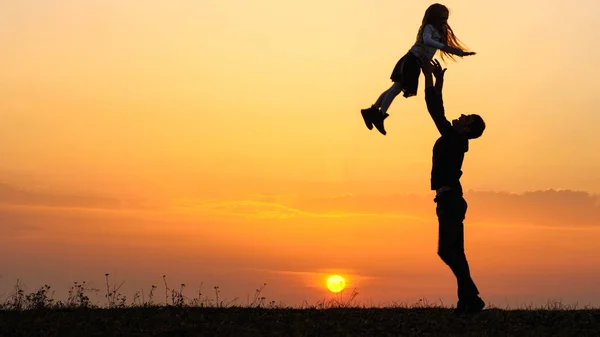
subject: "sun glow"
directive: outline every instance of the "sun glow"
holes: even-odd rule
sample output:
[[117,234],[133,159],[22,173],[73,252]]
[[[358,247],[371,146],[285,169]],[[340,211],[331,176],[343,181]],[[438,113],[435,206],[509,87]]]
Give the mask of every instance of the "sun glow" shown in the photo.
[[346,284],[345,280],[342,276],[338,275],[331,275],[327,280],[327,288],[332,292],[337,293],[341,291],[345,288]]

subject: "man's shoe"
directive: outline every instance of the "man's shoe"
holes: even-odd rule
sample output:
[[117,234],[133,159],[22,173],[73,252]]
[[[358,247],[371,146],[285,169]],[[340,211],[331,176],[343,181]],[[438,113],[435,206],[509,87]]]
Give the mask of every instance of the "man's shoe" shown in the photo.
[[365,124],[369,130],[373,130],[373,121],[374,115],[377,111],[377,110],[374,105],[370,107],[371,108],[361,110],[361,114],[365,123]]
[[384,120],[390,115],[386,113],[383,113],[383,114],[379,111],[375,112],[374,117],[373,124],[376,128],[381,134],[386,135],[386,131],[384,127]]
[[485,306],[485,302],[481,298],[477,296],[477,297],[470,300],[459,300],[456,308],[454,311],[455,314],[475,314],[481,312]]

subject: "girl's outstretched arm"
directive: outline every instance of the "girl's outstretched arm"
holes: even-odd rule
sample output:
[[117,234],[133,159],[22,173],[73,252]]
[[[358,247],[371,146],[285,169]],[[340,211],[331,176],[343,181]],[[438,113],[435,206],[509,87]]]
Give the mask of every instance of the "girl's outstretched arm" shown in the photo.
[[476,53],[474,52],[466,52],[460,49],[448,46],[443,46],[445,47],[441,48],[442,51],[456,55],[460,57],[471,55],[473,55]]

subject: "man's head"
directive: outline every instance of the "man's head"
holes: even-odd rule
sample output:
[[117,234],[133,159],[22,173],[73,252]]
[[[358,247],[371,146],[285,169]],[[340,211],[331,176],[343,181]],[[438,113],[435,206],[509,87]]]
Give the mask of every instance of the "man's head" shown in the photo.
[[462,114],[459,118],[453,120],[452,125],[455,130],[464,135],[469,139],[475,139],[481,136],[486,127],[484,121],[479,115],[475,114],[466,115]]

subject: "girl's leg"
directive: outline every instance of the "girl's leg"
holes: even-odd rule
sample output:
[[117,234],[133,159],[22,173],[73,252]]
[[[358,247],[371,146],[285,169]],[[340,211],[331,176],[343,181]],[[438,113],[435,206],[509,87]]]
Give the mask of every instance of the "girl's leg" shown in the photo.
[[401,93],[401,84],[397,82],[394,82],[392,86],[386,91],[381,95],[375,104],[375,106],[381,110],[382,114],[386,115],[385,114],[395,97]]
[[391,87],[386,90],[382,93],[381,94],[378,98],[374,105],[378,110],[380,109],[384,100],[384,99],[390,90],[392,89],[393,85]]

